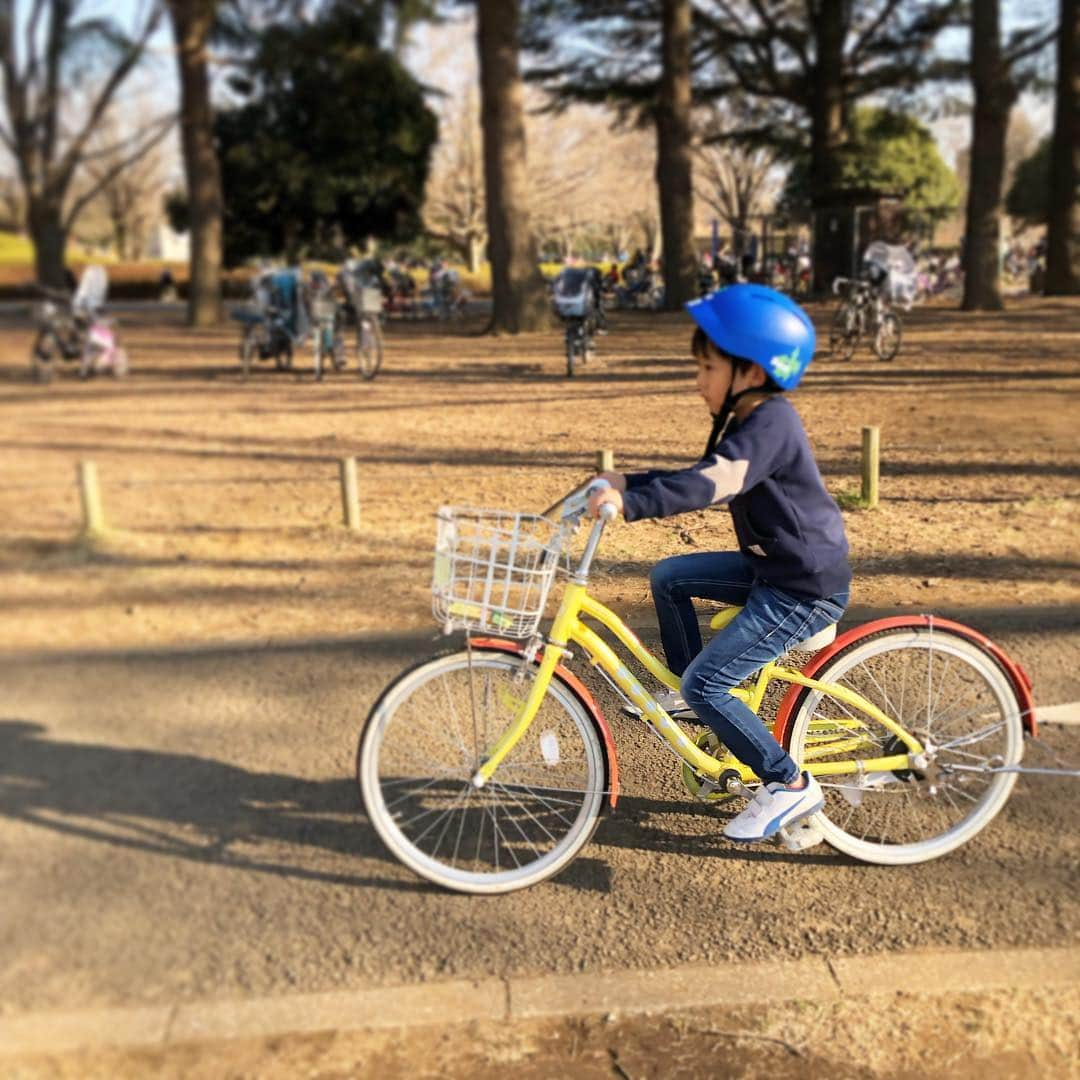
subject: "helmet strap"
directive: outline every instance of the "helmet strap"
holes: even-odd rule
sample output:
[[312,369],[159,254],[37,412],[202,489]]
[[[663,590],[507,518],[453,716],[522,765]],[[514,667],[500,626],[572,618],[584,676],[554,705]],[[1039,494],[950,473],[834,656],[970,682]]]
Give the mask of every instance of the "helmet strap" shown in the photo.
[[746,387],[738,392],[728,394],[720,411],[713,415],[713,423],[703,456],[704,459],[713,454],[717,445],[722,439],[733,413],[735,405],[743,396],[763,390],[760,386]]

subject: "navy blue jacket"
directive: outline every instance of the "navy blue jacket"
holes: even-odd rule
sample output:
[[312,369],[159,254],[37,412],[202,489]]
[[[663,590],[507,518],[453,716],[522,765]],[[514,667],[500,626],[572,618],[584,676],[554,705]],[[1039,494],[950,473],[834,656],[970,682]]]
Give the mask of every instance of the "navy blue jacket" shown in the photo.
[[740,425],[734,418],[713,453],[688,469],[628,474],[624,503],[625,520],[668,516],[720,504],[729,505],[740,550],[751,561],[758,579],[799,596],[825,598],[850,587],[851,571],[847,561],[848,546],[839,507],[826,490],[798,413],[785,398],[777,395],[758,405]]

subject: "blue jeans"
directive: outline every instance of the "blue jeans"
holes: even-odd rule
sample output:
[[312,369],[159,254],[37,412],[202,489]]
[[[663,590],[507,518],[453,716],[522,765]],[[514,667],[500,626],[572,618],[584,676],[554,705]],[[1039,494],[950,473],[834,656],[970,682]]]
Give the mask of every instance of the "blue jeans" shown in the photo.
[[[671,672],[681,676],[681,694],[690,707],[736,757],[764,781],[788,783],[797,777],[799,768],[748,706],[727,692],[794,645],[839,620],[849,599],[847,590],[824,599],[803,598],[756,580],[752,565],[739,551],[674,556],[655,565],[649,578],[665,654]],[[743,606],[743,610],[703,648],[693,602],[695,598]]]

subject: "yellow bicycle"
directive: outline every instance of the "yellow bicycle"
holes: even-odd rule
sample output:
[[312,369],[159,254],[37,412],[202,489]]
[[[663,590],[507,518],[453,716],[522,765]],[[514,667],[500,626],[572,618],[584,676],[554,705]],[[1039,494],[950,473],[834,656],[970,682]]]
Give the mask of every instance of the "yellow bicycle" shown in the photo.
[[[660,685],[677,690],[679,681],[617,616],[588,593],[588,574],[609,516],[595,521],[546,636],[537,632],[554,579],[586,510],[587,490],[570,494],[552,516],[445,507],[439,512],[433,587],[433,610],[445,629],[478,632],[463,647],[422,661],[389,684],[369,712],[358,743],[357,776],[368,818],[390,851],[416,873],[450,890],[482,894],[504,893],[541,882],[565,868],[589,841],[605,808],[614,809],[620,792],[618,762],[611,729],[590,691],[565,664],[580,654],[603,675],[624,701],[682,762],[682,779],[690,794],[709,803],[751,794],[755,777],[706,730],[694,738],[669,716],[587,619],[607,629]],[[1026,732],[1036,734],[1030,679],[996,644],[971,628],[927,614],[871,621],[837,637],[834,626],[795,648],[815,655],[802,668],[771,662],[746,684],[730,691],[758,712],[772,684],[788,684],[772,723],[773,734],[797,763],[817,776],[826,794],[825,809],[780,834],[794,852],[823,841],[855,859],[878,864],[911,864],[943,856],[972,838],[999,812],[1015,784]],[[711,621],[715,629],[727,624],[740,609],[727,607]]]

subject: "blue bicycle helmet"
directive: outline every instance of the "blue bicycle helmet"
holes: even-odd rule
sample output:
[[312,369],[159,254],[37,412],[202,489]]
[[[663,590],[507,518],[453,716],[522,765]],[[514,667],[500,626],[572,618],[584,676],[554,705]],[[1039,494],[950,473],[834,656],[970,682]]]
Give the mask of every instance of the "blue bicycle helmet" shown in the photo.
[[768,287],[752,284],[735,284],[686,305],[687,311],[713,344],[724,353],[756,363],[784,390],[794,389],[800,381],[813,356],[816,338],[812,322],[803,309],[786,295]]

